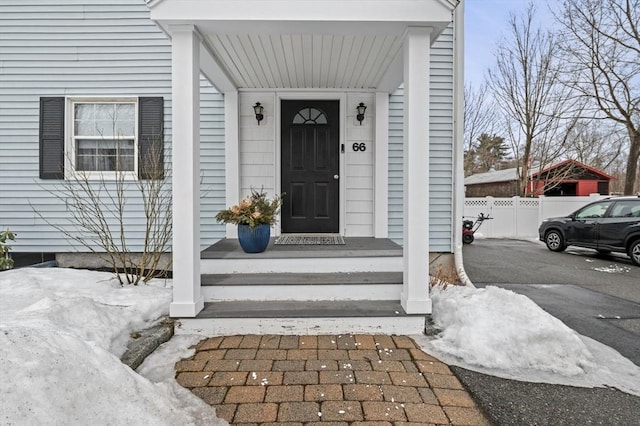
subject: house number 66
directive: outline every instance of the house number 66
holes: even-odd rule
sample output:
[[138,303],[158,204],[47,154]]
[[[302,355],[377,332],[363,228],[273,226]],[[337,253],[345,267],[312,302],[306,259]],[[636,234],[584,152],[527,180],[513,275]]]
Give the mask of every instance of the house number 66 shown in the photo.
[[366,144],[364,143],[353,143],[352,148],[354,152],[362,151],[362,152],[366,151]]

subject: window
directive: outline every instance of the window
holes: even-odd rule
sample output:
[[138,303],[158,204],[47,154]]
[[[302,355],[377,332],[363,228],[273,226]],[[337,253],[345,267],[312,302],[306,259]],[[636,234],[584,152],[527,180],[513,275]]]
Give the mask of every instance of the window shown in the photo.
[[306,107],[298,111],[295,116],[293,120],[293,124],[313,124],[311,125],[320,124],[328,124],[327,117],[322,111],[315,108]]
[[64,179],[76,172],[99,173],[107,177],[117,171],[130,172],[142,179],[161,179],[164,175],[164,103],[162,97],[93,98],[40,97],[39,160],[40,158],[40,179]]
[[590,205],[579,211],[576,215],[576,219],[599,218],[605,217],[605,214],[611,203],[612,202],[605,202],[603,203],[599,203]]
[[105,102],[96,103],[84,102],[72,102],[73,118],[72,147],[74,158],[72,166],[75,171],[90,172],[96,171],[103,172],[128,171],[133,172],[137,170],[136,157],[137,142],[136,133],[136,102]]
[[618,201],[614,206],[611,213],[611,217],[621,218],[636,217],[640,217],[640,200],[625,200],[623,201]]

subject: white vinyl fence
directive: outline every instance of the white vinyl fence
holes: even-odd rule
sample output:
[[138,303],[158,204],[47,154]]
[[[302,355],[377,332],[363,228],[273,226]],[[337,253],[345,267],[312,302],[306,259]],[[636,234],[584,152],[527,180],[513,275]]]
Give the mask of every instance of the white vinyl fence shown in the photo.
[[521,197],[503,198],[486,197],[480,198],[465,198],[464,218],[475,220],[481,212],[493,218],[484,222],[479,229],[476,235],[488,238],[518,238],[529,239],[538,237],[538,227],[544,218],[564,216],[591,202],[605,198],[597,193],[586,197],[553,197],[525,198]]

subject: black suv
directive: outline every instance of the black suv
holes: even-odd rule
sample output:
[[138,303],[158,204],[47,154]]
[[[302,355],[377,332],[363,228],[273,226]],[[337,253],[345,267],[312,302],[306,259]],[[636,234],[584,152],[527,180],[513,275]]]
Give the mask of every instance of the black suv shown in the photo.
[[567,246],[572,245],[594,249],[601,253],[620,252],[628,254],[634,264],[640,266],[640,196],[622,197],[608,198],[588,204],[575,212],[565,217],[545,219],[539,227],[539,239],[545,243],[549,250],[559,252],[563,251]]

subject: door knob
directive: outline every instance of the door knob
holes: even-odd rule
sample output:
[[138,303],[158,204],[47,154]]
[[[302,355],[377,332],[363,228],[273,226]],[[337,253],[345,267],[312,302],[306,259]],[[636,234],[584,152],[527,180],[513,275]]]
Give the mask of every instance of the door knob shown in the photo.
[[339,175],[337,174],[336,174],[333,176],[334,180],[338,180],[339,179]]

